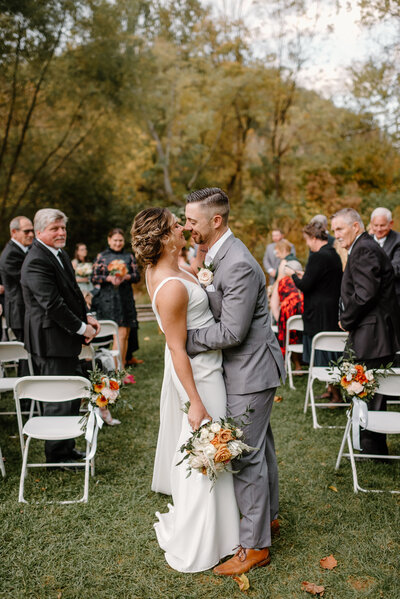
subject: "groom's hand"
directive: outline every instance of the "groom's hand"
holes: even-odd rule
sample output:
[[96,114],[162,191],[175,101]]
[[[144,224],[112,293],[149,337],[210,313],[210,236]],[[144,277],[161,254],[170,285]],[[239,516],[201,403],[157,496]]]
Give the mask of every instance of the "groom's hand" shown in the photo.
[[191,402],[188,412],[188,419],[189,423],[193,430],[197,430],[200,426],[203,420],[212,420],[206,409],[201,401],[197,401],[195,402]]

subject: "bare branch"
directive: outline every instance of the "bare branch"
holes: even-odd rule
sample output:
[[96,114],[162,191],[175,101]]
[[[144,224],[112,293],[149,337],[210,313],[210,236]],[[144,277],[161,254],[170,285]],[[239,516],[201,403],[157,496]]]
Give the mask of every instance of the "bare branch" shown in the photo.
[[22,33],[22,29],[23,28],[19,27],[18,32],[18,39],[17,43],[15,61],[12,80],[12,88],[10,104],[6,125],[5,132],[0,153],[0,170],[3,160],[3,158],[7,148],[9,132],[13,116],[14,109],[16,96],[16,88],[17,76],[19,64]]

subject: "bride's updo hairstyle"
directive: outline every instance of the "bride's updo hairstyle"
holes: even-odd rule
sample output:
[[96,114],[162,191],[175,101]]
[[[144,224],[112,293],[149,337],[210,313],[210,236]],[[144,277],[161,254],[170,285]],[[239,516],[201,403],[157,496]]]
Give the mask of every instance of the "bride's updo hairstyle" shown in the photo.
[[145,266],[152,265],[156,265],[162,253],[165,244],[169,239],[175,219],[172,213],[167,208],[148,208],[137,214],[133,222],[131,230],[132,244],[132,248],[137,259]]

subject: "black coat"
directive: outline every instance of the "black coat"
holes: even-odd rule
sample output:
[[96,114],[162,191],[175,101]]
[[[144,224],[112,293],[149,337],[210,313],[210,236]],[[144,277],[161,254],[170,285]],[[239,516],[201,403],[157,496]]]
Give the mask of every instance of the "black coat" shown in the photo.
[[20,280],[21,278],[21,268],[27,254],[16,244],[10,240],[5,247],[0,258],[0,268],[2,283],[5,289],[4,296],[4,309],[7,326],[14,330],[15,329],[23,330],[24,326],[24,317],[25,309]]
[[341,289],[341,298],[343,306],[340,316],[340,321],[344,329],[349,331],[349,344],[354,350],[358,359],[370,360],[384,357],[393,356],[400,347],[400,319],[394,285],[394,271],[389,259],[380,246],[367,233],[363,233],[355,242],[349,255],[343,277]]
[[395,289],[399,306],[400,306],[400,233],[391,230],[388,234],[382,248],[389,258],[393,267],[394,271],[395,281]]
[[342,269],[341,261],[336,251],[330,244],[321,247],[319,251],[310,253],[303,277],[300,279],[297,275],[293,275],[294,284],[304,293],[304,309],[303,318],[305,334],[311,337],[322,331],[338,331],[338,314]]
[[85,337],[76,334],[83,322],[87,322],[86,315],[86,305],[82,294],[76,282],[74,271],[69,258],[65,251],[62,252],[66,268],[62,267],[55,256],[42,244],[35,240],[23,264],[21,276],[21,282],[25,304],[25,344],[29,352],[40,357],[78,357]]

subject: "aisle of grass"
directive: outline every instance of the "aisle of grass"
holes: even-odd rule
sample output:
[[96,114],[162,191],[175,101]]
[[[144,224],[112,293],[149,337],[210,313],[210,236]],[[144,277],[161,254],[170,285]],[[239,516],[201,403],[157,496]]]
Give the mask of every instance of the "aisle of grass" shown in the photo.
[[[11,417],[0,417],[0,443],[6,460],[7,478],[0,481],[1,509],[0,598],[105,599],[225,599],[243,596],[234,581],[216,577],[211,572],[189,575],[178,574],[168,567],[157,544],[152,526],[156,510],[164,511],[170,498],[151,492],[150,487],[158,424],[158,401],[163,365],[163,339],[153,322],[141,326],[140,357],[144,357],[145,365],[133,369],[138,383],[130,389],[135,409],[117,413],[123,425],[103,429],[100,434],[95,478],[91,481],[88,505],[22,505],[17,503],[20,460],[19,444],[16,434],[16,421]],[[326,599],[358,599],[362,597],[395,599],[400,597],[398,577],[400,563],[400,495],[353,495],[350,466],[345,462],[338,475],[334,473],[334,464],[341,436],[341,430],[312,430],[310,413],[306,417],[302,411],[306,377],[297,377],[295,393],[281,387],[282,402],[274,405],[272,421],[280,469],[281,535],[273,544],[271,566],[250,572],[249,577],[251,588],[245,595],[252,598],[285,599],[308,597],[301,589],[301,582],[306,580],[324,585]],[[82,475],[59,472],[46,473],[40,470],[30,475],[29,493],[36,497],[73,496],[80,492]],[[400,482],[398,465],[363,465],[364,478],[386,484]],[[345,422],[344,410],[326,410],[322,416],[322,422]],[[339,564],[334,571],[322,571],[318,561],[332,552]]]

